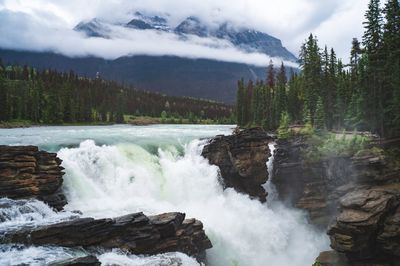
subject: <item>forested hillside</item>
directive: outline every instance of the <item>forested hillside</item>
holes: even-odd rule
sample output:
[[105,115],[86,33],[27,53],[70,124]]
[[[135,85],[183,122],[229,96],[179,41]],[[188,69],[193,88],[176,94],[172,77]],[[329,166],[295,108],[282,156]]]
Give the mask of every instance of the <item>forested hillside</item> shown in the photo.
[[382,9],[379,0],[371,0],[366,13],[364,25],[365,30],[361,44],[358,39],[353,39],[350,55],[350,63],[345,65],[336,56],[334,49],[320,48],[316,37],[311,34],[306,42],[302,45],[300,54],[301,64],[301,74],[292,74],[290,79],[286,81],[285,68],[282,66],[279,72],[275,73],[272,63],[268,69],[266,82],[260,81],[249,81],[246,85],[242,79],[238,84],[237,109],[238,124],[242,126],[261,125],[268,129],[276,129],[280,123],[286,124],[290,122],[308,123],[317,128],[359,130],[367,130],[387,137],[400,135],[400,10],[398,0],[388,0]]
[[26,66],[3,66],[0,60],[0,121],[28,120],[34,123],[54,124],[67,123],[80,123],[101,122],[120,123],[124,122],[124,115],[160,117],[172,117],[178,122],[185,118],[191,122],[195,122],[200,119],[210,119],[220,123],[232,123],[232,110],[231,106],[210,101],[179,97],[171,97],[151,92],[142,91],[111,81],[105,81],[99,78],[91,79],[80,77],[73,73],[62,73],[50,70],[42,71],[37,71],[33,68]]

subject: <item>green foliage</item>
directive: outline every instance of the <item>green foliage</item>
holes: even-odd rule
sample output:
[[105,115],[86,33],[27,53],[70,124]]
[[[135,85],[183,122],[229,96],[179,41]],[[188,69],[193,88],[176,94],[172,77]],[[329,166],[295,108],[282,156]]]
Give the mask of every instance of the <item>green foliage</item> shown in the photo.
[[344,134],[325,133],[320,135],[316,134],[310,136],[307,141],[310,147],[302,151],[304,156],[308,162],[315,162],[319,161],[333,157],[342,156],[352,156],[357,154],[358,152],[366,150],[370,141],[369,137],[368,137],[354,133],[355,134]]
[[206,100],[183,97],[172,97],[135,89],[121,85],[115,82],[97,79],[93,80],[76,76],[73,72],[69,73],[61,73],[49,70],[38,72],[28,67],[10,66],[4,67],[0,66],[0,122],[6,122],[18,120],[26,120],[36,124],[53,124],[114,123],[124,123],[126,115],[146,116],[158,118],[164,109],[168,110],[169,117],[164,117],[163,122],[170,123],[180,122],[179,117],[186,119],[190,118],[191,122],[196,123],[204,120],[211,123],[218,121],[231,121],[233,111],[231,106]]
[[[361,44],[356,38],[352,40],[352,46],[350,54],[350,64],[346,67],[336,56],[334,49],[320,49],[317,38],[311,34],[300,49],[300,59],[301,73],[292,74],[290,80],[286,82],[285,68],[282,66],[278,74],[276,74],[272,62],[268,65],[266,83],[263,90],[259,90],[255,87],[254,93],[238,93],[238,108],[243,115],[238,121],[240,126],[255,125],[260,125],[267,129],[274,130],[278,128],[282,112],[288,112],[290,118],[294,123],[301,122],[310,124],[318,130],[347,130],[370,131],[384,137],[400,137],[400,5],[398,0],[387,0],[382,10],[379,0],[370,0],[363,25],[365,30]],[[249,119],[248,112],[252,114]]]
[[281,139],[285,139],[289,138],[291,134],[290,133],[289,125],[290,121],[289,120],[289,116],[287,112],[283,112],[285,113],[282,113],[280,121],[280,125],[277,132],[278,134],[278,138]]
[[300,129],[299,134],[305,136],[311,136],[315,134],[315,131],[313,126],[312,126],[311,122],[308,122],[304,125],[305,126]]

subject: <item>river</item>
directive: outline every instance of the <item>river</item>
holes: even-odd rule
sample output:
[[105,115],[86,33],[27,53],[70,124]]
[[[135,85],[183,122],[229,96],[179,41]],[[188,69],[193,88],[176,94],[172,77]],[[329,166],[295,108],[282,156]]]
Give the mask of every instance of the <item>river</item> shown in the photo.
[[[202,221],[213,246],[207,253],[208,265],[216,266],[310,266],[321,251],[328,249],[329,243],[324,232],[320,232],[308,224],[305,213],[298,210],[288,208],[278,202],[272,185],[269,181],[265,186],[270,193],[268,202],[263,204],[231,189],[224,190],[218,180],[218,168],[209,164],[200,154],[207,138],[220,134],[230,134],[233,126],[175,125],[133,126],[124,125],[118,126],[62,127],[38,127],[19,129],[0,129],[0,145],[36,145],[45,151],[57,152],[62,161],[65,172],[63,188],[68,200],[65,212],[55,213],[43,203],[36,201],[11,201],[7,199],[0,199],[0,215],[7,218],[0,220],[0,232],[21,226],[53,223],[79,215],[98,218],[118,216],[141,211],[149,215],[172,211],[185,212],[187,218],[196,218]],[[0,245],[0,265],[44,265],[53,261],[85,254],[84,250],[55,247],[29,247],[13,245]],[[95,251],[103,265],[199,265],[196,261],[183,254],[173,253],[154,256],[133,256],[118,250],[108,251]],[[83,214],[75,214],[74,210],[79,210]]]

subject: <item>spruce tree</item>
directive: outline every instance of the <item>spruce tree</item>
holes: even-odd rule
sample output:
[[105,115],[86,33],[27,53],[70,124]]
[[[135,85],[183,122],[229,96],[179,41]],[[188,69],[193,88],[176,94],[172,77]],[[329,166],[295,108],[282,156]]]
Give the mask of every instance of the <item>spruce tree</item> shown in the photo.
[[276,114],[275,121],[276,119],[278,125],[281,118],[282,113],[286,112],[287,110],[287,103],[286,86],[287,80],[285,67],[283,63],[282,61],[282,63],[279,72],[277,76],[276,93]]
[[390,130],[384,130],[388,136],[400,134],[399,128],[400,128],[399,114],[400,108],[399,106],[400,102],[399,98],[400,90],[400,84],[399,80],[400,72],[400,9],[398,0],[388,0],[383,11],[385,18],[385,22],[383,36],[383,48],[385,56],[384,68],[383,72],[384,76],[383,88],[384,95],[382,95],[384,103],[385,111],[384,118],[386,127],[390,128]]
[[244,126],[244,105],[245,95],[244,80],[242,79],[238,81],[238,85],[236,101],[236,112],[237,122],[238,126]]
[[301,62],[301,68],[303,72],[304,82],[305,106],[308,110],[310,115],[312,125],[314,124],[314,120],[315,116],[318,99],[320,94],[321,82],[321,63],[320,48],[318,47],[318,43],[317,39],[311,33],[307,41],[302,47],[300,56]]
[[363,23],[365,30],[363,37],[363,44],[366,50],[367,64],[367,77],[366,88],[368,96],[366,100],[369,107],[367,110],[367,116],[369,120],[370,127],[373,132],[378,132],[382,135],[384,135],[384,123],[383,119],[384,115],[383,84],[383,69],[382,38],[382,26],[383,20],[380,7],[380,0],[370,0],[367,11],[365,15],[366,21]]

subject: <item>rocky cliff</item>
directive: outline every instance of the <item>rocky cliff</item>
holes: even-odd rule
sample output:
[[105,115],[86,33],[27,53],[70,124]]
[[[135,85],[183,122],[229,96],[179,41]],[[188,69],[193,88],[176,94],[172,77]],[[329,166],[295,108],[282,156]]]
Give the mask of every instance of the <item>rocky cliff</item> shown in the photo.
[[7,197],[13,199],[36,198],[45,202],[52,207],[60,211],[67,202],[65,197],[61,190],[63,180],[62,178],[64,174],[61,166],[61,160],[57,158],[56,154],[39,151],[37,147],[31,146],[0,146],[0,197]]
[[[331,241],[331,247],[340,254],[333,252],[322,253],[317,261],[323,266],[356,265],[363,266],[400,265],[400,169],[398,160],[389,156],[384,152],[364,152],[349,156],[336,156],[310,161],[305,158],[304,150],[314,144],[304,137],[298,136],[279,142],[275,157],[273,182],[276,186],[282,200],[293,206],[306,210],[309,214],[311,222],[326,228]],[[378,143],[374,143],[368,150],[372,151]]]
[[210,163],[219,167],[223,183],[225,187],[231,187],[240,192],[245,193],[265,203],[267,194],[262,185],[268,180],[268,173],[266,163],[271,154],[268,145],[273,139],[263,130],[259,128],[245,130],[229,136],[218,136],[210,141],[204,148],[202,154]]

